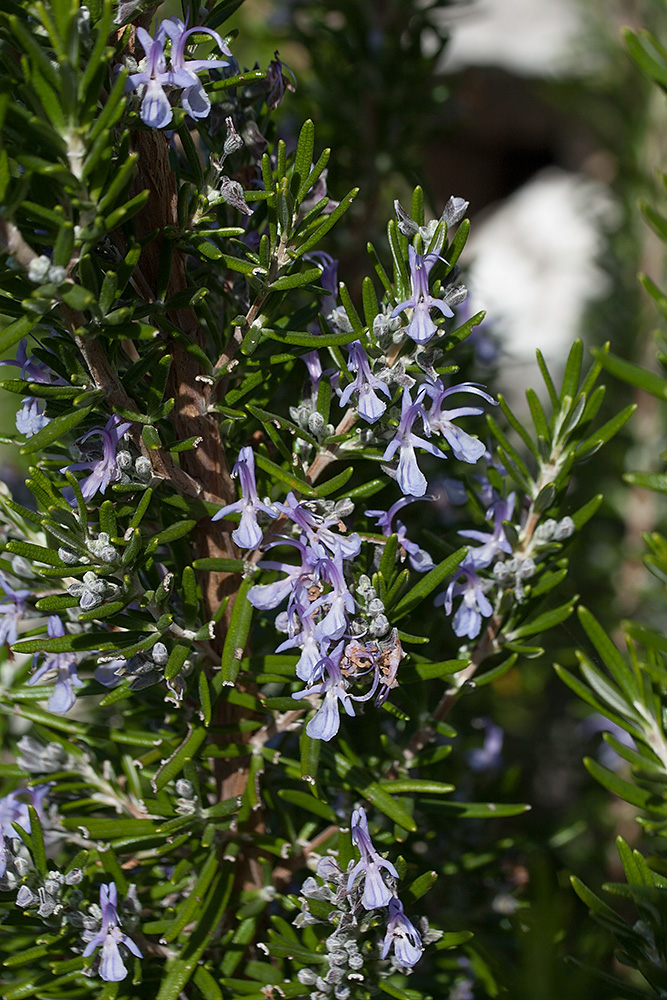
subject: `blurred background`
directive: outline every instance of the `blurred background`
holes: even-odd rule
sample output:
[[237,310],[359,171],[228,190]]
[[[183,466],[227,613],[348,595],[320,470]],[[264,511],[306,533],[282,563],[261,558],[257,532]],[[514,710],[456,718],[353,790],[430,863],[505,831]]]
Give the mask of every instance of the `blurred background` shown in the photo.
[[[498,387],[523,415],[527,385],[541,392],[535,350],[540,348],[557,379],[571,343],[579,335],[589,347],[610,341],[613,352],[653,367],[657,316],[636,281],[639,270],[661,282],[664,264],[660,243],[642,219],[640,199],[659,200],[654,171],[665,162],[667,114],[663,98],[640,75],[625,52],[620,28],[645,26],[667,39],[667,9],[663,0],[422,0],[246,0],[229,23],[240,30],[233,47],[241,66],[266,65],[277,52],[296,77],[296,92],[286,93],[278,111],[278,133],[293,147],[303,118],[312,117],[317,125],[317,148],[334,147],[327,178],[329,197],[339,199],[354,185],[361,189],[344,227],[333,231],[328,249],[340,261],[339,276],[356,292],[369,268],[367,241],[386,254],[386,227],[396,197],[409,208],[413,186],[422,184],[433,217],[440,214],[450,194],[469,200],[472,234],[465,260],[470,313],[487,308],[487,320],[474,336],[465,376]],[[455,975],[450,1000],[510,994],[513,999],[608,998],[609,987],[590,976],[580,964],[612,970],[611,943],[593,925],[568,884],[572,872],[594,887],[621,878],[613,840],[618,833],[640,846],[631,808],[613,801],[584,771],[582,756],[598,756],[607,766],[624,767],[600,739],[601,720],[590,716],[553,675],[552,662],[571,664],[577,644],[592,652],[577,623],[567,623],[548,638],[547,656],[519,663],[506,677],[458,704],[453,719],[461,749],[443,764],[465,800],[493,798],[531,803],[531,813],[508,821],[456,821],[438,837],[446,888],[438,901],[440,925],[451,927],[460,912],[473,913],[475,940],[463,957],[438,959]],[[651,494],[625,486],[620,476],[630,469],[658,470],[663,438],[662,417],[653,400],[637,394],[638,412],[624,435],[578,471],[573,487],[573,508],[599,490],[604,496],[602,510],[572,551],[570,593],[578,593],[613,635],[622,617],[634,615],[664,630],[664,602],[641,562],[641,535],[665,517]],[[634,399],[632,391],[608,376],[607,417]]]

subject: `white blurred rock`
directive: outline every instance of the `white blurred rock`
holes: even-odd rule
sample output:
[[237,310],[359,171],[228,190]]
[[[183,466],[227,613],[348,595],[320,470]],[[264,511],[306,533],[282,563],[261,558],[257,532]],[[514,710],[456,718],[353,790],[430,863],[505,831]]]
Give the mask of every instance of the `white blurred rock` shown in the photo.
[[558,376],[573,340],[582,333],[581,324],[587,304],[609,291],[609,278],[598,263],[608,232],[618,224],[619,212],[605,184],[554,167],[539,173],[472,227],[471,238],[466,249],[467,273],[472,312],[484,308],[502,347],[500,382],[511,396],[536,379],[535,349],[539,348]]
[[519,75],[538,76],[578,75],[588,69],[584,55],[577,43],[582,34],[583,21],[580,4],[575,0],[473,0],[473,2],[439,12],[437,16],[443,26],[449,26],[453,32],[439,69],[444,73],[457,72],[470,66],[496,66]]

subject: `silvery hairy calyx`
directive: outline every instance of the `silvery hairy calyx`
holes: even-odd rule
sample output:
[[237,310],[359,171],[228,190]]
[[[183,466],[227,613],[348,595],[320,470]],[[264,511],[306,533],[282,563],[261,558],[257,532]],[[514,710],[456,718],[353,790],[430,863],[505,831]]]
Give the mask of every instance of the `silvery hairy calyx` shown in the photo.
[[467,315],[460,260],[469,229],[466,200],[456,195],[432,211],[417,187],[408,210],[396,203],[383,245],[369,248],[368,274],[350,290],[327,242],[358,194],[326,190],[329,149],[319,149],[311,120],[277,140],[274,117],[299,81],[277,55],[266,69],[239,65],[225,19],[239,4],[222,2],[156,19],[154,6],[60,0],[48,5],[18,2],[0,14],[1,71],[12,100],[1,105],[2,389],[19,404],[15,427],[3,435],[26,456],[27,483],[0,492],[1,725],[9,752],[0,766],[0,900],[7,997],[206,998],[425,996],[449,990],[471,936],[466,919],[437,889],[454,827],[523,813],[524,803],[462,802],[450,779],[472,772],[459,748],[480,739],[465,727],[459,744],[450,718],[463,695],[511,670],[519,655],[540,655],[534,638],[571,614],[564,547],[597,510],[598,497],[576,508],[565,495],[573,468],[615,433],[629,413],[596,427],[599,364],[582,371],[582,345],[573,347],[560,390],[544,368],[547,404],[531,401],[533,425],[525,427],[496,393],[466,339],[484,314]]

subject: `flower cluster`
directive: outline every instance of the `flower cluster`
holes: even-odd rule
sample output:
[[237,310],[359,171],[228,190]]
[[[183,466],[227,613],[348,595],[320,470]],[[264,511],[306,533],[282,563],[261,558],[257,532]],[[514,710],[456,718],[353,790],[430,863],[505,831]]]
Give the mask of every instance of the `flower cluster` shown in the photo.
[[[301,890],[301,912],[294,922],[299,926],[327,921],[336,927],[326,940],[326,963],[329,969],[304,969],[299,974],[299,981],[315,988],[310,997],[321,1000],[333,995],[338,1000],[344,1000],[351,996],[351,988],[365,981],[365,965],[369,956],[376,960],[390,960],[390,964],[381,969],[380,974],[387,975],[397,970],[408,974],[421,958],[424,945],[437,939],[438,933],[429,930],[427,922],[422,918],[419,930],[405,913],[401,902],[396,893],[398,874],[394,865],[378,853],[371,839],[365,810],[361,807],[354,810],[351,829],[353,842],[359,850],[359,861],[351,861],[347,871],[343,871],[334,858],[324,857],[317,863],[318,880],[312,877],[307,879]],[[376,941],[370,949],[363,943],[370,931]],[[378,917],[384,924],[384,935],[377,937]]]
[[[224,55],[231,56],[229,49],[219,34],[210,28],[195,26],[188,29],[182,21],[175,17],[162,20],[153,39],[143,27],[137,27],[137,37],[146,55],[137,71],[129,74],[126,86],[128,90],[142,89],[140,116],[145,125],[154,128],[165,128],[172,122],[173,111],[166,89],[181,88],[181,105],[190,117],[197,119],[205,118],[210,114],[211,103],[197,74],[201,71],[225,67],[228,63],[226,59],[186,59],[186,50],[189,36],[203,33],[210,36]],[[165,52],[166,45],[170,45],[168,61]]]

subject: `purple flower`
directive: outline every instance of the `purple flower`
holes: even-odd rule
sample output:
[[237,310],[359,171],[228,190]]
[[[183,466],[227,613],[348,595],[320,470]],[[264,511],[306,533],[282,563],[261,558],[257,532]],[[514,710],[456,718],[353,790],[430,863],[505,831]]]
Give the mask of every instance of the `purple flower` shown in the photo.
[[310,382],[310,394],[316,396],[319,385],[323,372],[321,362],[318,351],[314,350],[306,353],[299,358],[303,361],[307,368]]
[[349,591],[344,578],[342,559],[339,554],[337,558],[323,558],[319,564],[320,579],[331,584],[333,590],[322,595],[311,604],[310,613],[313,614],[322,607],[327,607],[327,612],[315,628],[315,636],[321,642],[327,640],[336,641],[344,635],[348,625],[346,612],[353,615],[355,608],[354,599]]
[[341,392],[339,404],[342,408],[347,405],[353,392],[359,392],[357,407],[360,416],[369,423],[375,423],[384,412],[387,404],[378,398],[375,391],[377,389],[390,398],[391,392],[386,382],[372,374],[368,357],[362,343],[358,340],[348,345],[348,370],[357,373],[357,377]]
[[436,299],[431,296],[429,290],[429,274],[439,255],[432,253],[421,257],[412,246],[408,247],[410,273],[412,285],[412,296],[395,307],[391,314],[391,318],[396,317],[407,308],[414,309],[406,333],[418,344],[426,344],[437,331],[437,327],[430,314],[430,308],[437,308],[445,317],[452,317],[454,313],[448,304],[442,299]]
[[429,433],[427,420],[422,404],[423,394],[420,390],[413,404],[409,391],[406,387],[403,392],[401,417],[396,435],[387,447],[383,456],[383,461],[389,461],[399,450],[399,461],[396,477],[399,486],[404,494],[422,498],[426,492],[428,482],[418,466],[414,449],[416,445],[440,458],[446,458],[445,454],[433,444],[412,433],[412,426],[417,416],[421,417],[425,432]]
[[112,883],[100,885],[100,905],[102,912],[102,925],[100,930],[87,945],[83,953],[83,957],[89,957],[99,946],[103,947],[99,967],[99,974],[102,980],[109,982],[117,982],[123,980],[127,974],[127,970],[123,962],[119,948],[120,943],[124,945],[132,954],[139,958],[143,957],[141,952],[135,943],[120,930],[120,922],[117,912],[117,893],[116,884]]
[[31,830],[30,816],[27,803],[18,796],[28,796],[39,817],[43,820],[43,800],[51,787],[48,783],[34,789],[26,788],[19,788],[5,796],[0,798],[0,879],[4,876],[10,856],[6,840],[16,839],[18,835],[12,824],[17,823],[29,834]]
[[31,590],[13,590],[2,573],[0,573],[0,585],[5,592],[5,599],[0,598],[0,640],[0,646],[6,644],[11,645],[17,641],[18,635],[18,624],[26,609],[26,599],[31,596]]
[[263,533],[257,521],[257,512],[261,511],[274,519],[279,515],[276,510],[259,500],[256,487],[254,454],[251,446],[244,446],[241,451],[232,471],[232,477],[239,477],[242,495],[239,500],[222,508],[211,518],[214,522],[232,513],[241,512],[240,526],[232,532],[232,538],[241,548],[255,549],[262,543]]
[[136,34],[145,54],[145,69],[130,75],[127,80],[126,89],[134,90],[143,85],[145,88],[140,109],[140,117],[145,124],[154,128],[163,128],[171,123],[173,115],[170,103],[164,89],[166,85],[189,87],[192,83],[190,75],[182,71],[177,72],[167,71],[164,50],[165,32],[160,28],[154,40],[144,28],[137,27]]
[[201,71],[228,66],[228,61],[224,59],[215,59],[185,60],[185,50],[188,37],[196,33],[206,33],[214,39],[222,53],[231,57],[231,52],[217,32],[209,28],[198,26],[188,29],[179,18],[164,19],[159,30],[171,38],[170,66],[172,73],[189,79],[189,84],[178,81],[178,85],[185,87],[181,96],[181,106],[192,118],[199,119],[207,117],[210,112],[211,104],[202,84],[196,74]]
[[511,553],[513,548],[505,536],[503,525],[503,521],[509,521],[513,513],[515,498],[515,494],[511,493],[506,500],[500,499],[493,503],[486,514],[487,521],[493,516],[494,529],[492,533],[469,529],[457,532],[462,536],[482,543],[479,547],[471,548],[466,556],[464,564],[479,569],[489,566],[500,553]]
[[16,358],[12,360],[6,360],[0,361],[0,365],[18,366],[21,370],[21,378],[27,381],[40,384],[59,385],[67,385],[66,381],[54,373],[42,362],[38,360],[33,356],[27,357],[27,342],[25,338],[20,341],[17,349]]
[[116,462],[116,454],[119,442],[123,436],[129,429],[131,424],[123,421],[114,413],[109,419],[104,427],[97,427],[93,428],[80,438],[79,442],[83,445],[92,435],[98,435],[102,438],[103,453],[101,458],[72,464],[66,467],[68,471],[89,470],[91,474],[79,483],[84,500],[90,500],[98,491],[103,494],[111,482],[115,481],[120,477]]
[[316,673],[327,674],[321,681],[309,684],[304,690],[294,693],[292,697],[298,700],[313,694],[324,694],[321,706],[307,725],[306,730],[308,736],[328,742],[336,735],[340,726],[339,701],[349,716],[355,716],[353,700],[360,700],[349,695],[346,684],[340,670],[340,662],[344,645],[341,641],[335,648],[330,656],[323,657],[317,665]]
[[[7,365],[19,367],[21,378],[30,382],[52,385],[66,385],[65,380],[51,371],[45,364],[32,357],[28,358],[27,353],[27,342],[25,338],[20,341],[15,359],[0,361],[0,365]],[[22,407],[16,414],[16,429],[27,437],[34,435],[49,423],[49,418],[45,416],[45,404],[37,399],[27,397],[22,400]]]
[[[289,540],[291,544],[299,550],[301,557],[301,565],[265,560],[258,564],[259,569],[275,570],[287,573],[285,577],[272,583],[255,585],[248,591],[248,599],[252,606],[260,610],[267,610],[275,608],[291,595],[294,602],[308,603],[308,589],[312,583],[312,576],[314,568],[314,554],[305,544],[296,540]],[[284,543],[280,541],[268,544],[267,549]]]
[[335,555],[340,554],[343,559],[355,558],[360,552],[361,540],[357,532],[349,535],[332,532],[331,527],[335,525],[345,531],[345,526],[336,513],[322,517],[310,509],[307,502],[297,501],[294,493],[290,492],[282,503],[275,504],[279,511],[286,516],[301,529],[305,541],[309,544],[317,558],[326,558],[331,553]]
[[[407,538],[407,530],[401,520],[396,520],[396,532],[399,544],[408,555],[410,564],[416,572],[427,572],[434,568],[433,560],[429,554]],[[380,510],[367,510],[366,515],[375,519],[379,528],[386,537],[390,537],[392,533],[392,522],[397,512],[405,506],[414,502],[418,498],[404,497],[393,504],[387,512]],[[432,496],[426,496],[418,499],[433,500]]]
[[[493,608],[482,588],[482,582],[467,558],[459,566],[457,573],[450,583],[445,593],[437,595],[433,604],[438,605],[444,604],[447,615],[451,615],[454,598],[462,595],[463,599],[452,621],[452,626],[455,634],[459,637],[466,636],[472,640],[480,633],[483,619],[490,617],[493,613]],[[465,578],[463,582],[456,583],[461,577]]]
[[[66,714],[74,704],[76,696],[73,688],[83,686],[77,674],[75,656],[71,653],[45,653],[43,663],[32,675],[28,681],[29,685],[33,685],[43,680],[46,675],[55,672],[55,689],[48,702],[48,709],[55,714]],[[47,628],[48,636],[52,638],[64,636],[65,632],[61,619],[54,615],[49,617]],[[33,668],[39,658],[39,653],[33,657]]]
[[382,959],[386,958],[393,945],[396,961],[402,966],[410,968],[418,962],[422,954],[421,935],[404,913],[402,903],[395,897],[389,900],[389,919],[382,949]]
[[351,830],[353,843],[360,849],[361,857],[348,876],[347,892],[349,893],[358,875],[364,875],[364,886],[362,900],[362,905],[368,910],[386,906],[393,897],[393,893],[386,884],[381,873],[382,868],[386,869],[394,878],[398,879],[398,874],[392,863],[382,858],[375,849],[369,834],[367,817],[364,808],[358,808],[353,812]]
[[288,616],[289,637],[276,648],[276,653],[280,653],[287,649],[298,647],[301,649],[301,655],[295,667],[296,676],[308,684],[316,678],[317,669],[325,655],[325,651],[316,634],[316,626],[307,606],[294,602]]
[[438,429],[448,442],[456,458],[462,461],[474,464],[486,453],[486,447],[481,441],[454,425],[453,421],[463,416],[483,414],[483,407],[460,407],[450,410],[443,409],[442,405],[445,399],[452,394],[464,392],[478,395],[493,405],[497,405],[495,400],[478,385],[471,383],[462,383],[445,389],[440,379],[434,383],[426,385],[426,392],[432,397],[432,403],[427,415],[429,426]]
[[[338,291],[338,271],[339,261],[324,251],[312,251],[304,255],[304,259],[315,262],[321,269],[320,283],[327,293],[320,303],[320,312],[327,316],[336,306]],[[316,335],[320,332],[319,328],[316,323],[313,328]]]

